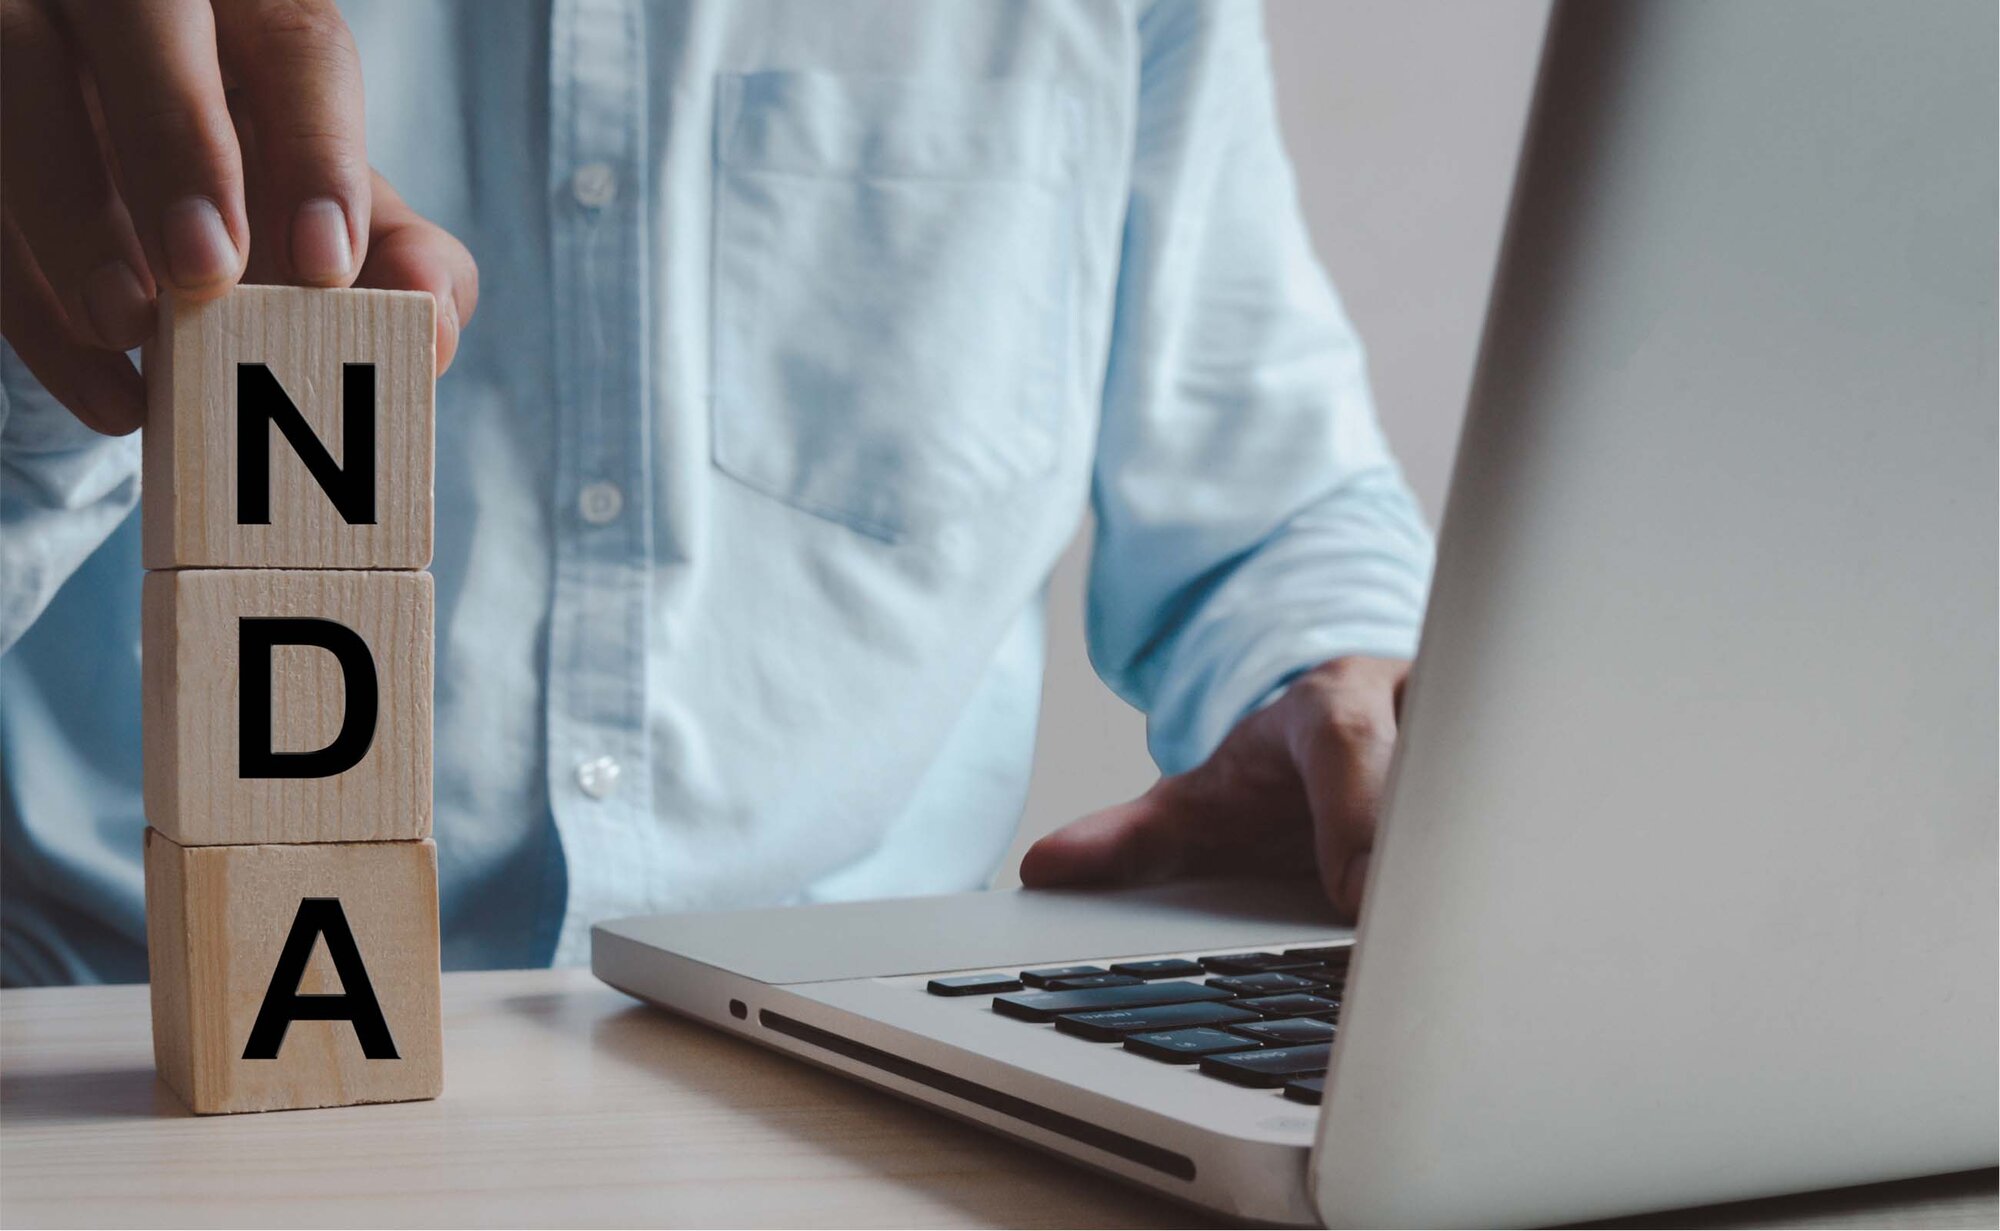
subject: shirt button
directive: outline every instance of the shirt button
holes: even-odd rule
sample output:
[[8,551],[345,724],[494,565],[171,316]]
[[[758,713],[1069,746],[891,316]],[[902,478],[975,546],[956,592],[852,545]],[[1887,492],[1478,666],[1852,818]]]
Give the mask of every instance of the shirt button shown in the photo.
[[608,205],[615,198],[617,190],[616,174],[611,166],[602,162],[591,162],[578,167],[572,175],[571,188],[575,200],[584,207],[595,209]]
[[584,520],[593,525],[604,525],[614,520],[622,510],[622,493],[614,483],[599,481],[585,486],[579,494],[579,511]]
[[603,800],[615,791],[621,772],[620,764],[613,757],[601,756],[581,762],[576,769],[577,784],[585,795],[594,800]]

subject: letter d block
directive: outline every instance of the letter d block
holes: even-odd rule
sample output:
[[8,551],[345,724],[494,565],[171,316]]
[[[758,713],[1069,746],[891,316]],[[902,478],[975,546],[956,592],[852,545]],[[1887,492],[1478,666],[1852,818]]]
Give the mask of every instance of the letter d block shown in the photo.
[[149,410],[143,442],[142,535],[145,568],[231,567],[423,569],[432,555],[434,411],[434,301],[426,293],[251,286],[199,304],[162,296],[157,334],[144,351]]
[[441,1091],[440,946],[435,845],[429,841],[285,846],[182,847],[149,828],[145,838],[145,880],[156,1067],[192,1111],[205,1114],[427,1099]]
[[181,845],[390,841],[423,839],[430,834],[432,790],[433,591],[429,573],[333,570],[179,570],[148,573],[142,591],[144,787],[148,824]]

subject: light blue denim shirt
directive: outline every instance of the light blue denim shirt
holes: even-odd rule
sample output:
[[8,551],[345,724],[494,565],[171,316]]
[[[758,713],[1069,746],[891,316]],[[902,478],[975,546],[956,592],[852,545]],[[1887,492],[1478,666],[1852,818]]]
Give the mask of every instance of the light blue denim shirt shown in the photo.
[[[1334,655],[1412,653],[1428,574],[1431,542],[1375,422],[1360,347],[1309,247],[1279,136],[1257,3],[560,0],[543,5],[389,2],[348,7],[366,74],[370,157],[410,202],[466,241],[482,266],[483,303],[438,394],[436,810],[447,967],[580,961],[592,920],[634,912],[960,890],[985,884],[1011,842],[1028,781],[1043,666],[1045,582],[1087,508],[1098,517],[1087,626],[1094,660],[1109,685],[1148,714],[1151,751],[1164,771],[1187,769],[1290,675]],[[143,978],[136,441],[95,438],[54,403],[7,353],[0,416],[0,758],[4,763],[4,979],[13,982]]]

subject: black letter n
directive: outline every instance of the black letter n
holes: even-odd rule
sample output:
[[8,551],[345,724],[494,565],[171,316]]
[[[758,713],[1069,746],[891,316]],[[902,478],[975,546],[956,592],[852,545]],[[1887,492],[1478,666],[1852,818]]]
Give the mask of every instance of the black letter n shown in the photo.
[[[292,1021],[351,1021],[366,1059],[400,1059],[338,898],[308,898],[302,899],[243,1053],[243,1060],[275,1059]],[[315,941],[322,936],[343,990],[335,994],[300,994],[297,990],[307,968]]]
[[375,370],[372,364],[347,363],[342,370],[342,462],[337,465],[267,366],[261,363],[237,364],[237,520],[239,524],[270,524],[270,426],[275,425],[348,524],[375,524]]

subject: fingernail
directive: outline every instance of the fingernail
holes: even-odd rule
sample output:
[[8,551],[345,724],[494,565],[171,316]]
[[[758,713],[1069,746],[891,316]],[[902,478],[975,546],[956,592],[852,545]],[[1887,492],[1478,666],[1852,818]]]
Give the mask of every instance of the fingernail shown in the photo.
[[144,286],[131,266],[123,260],[112,260],[100,266],[84,280],[81,297],[90,323],[104,345],[123,350],[142,343],[151,331],[153,315],[152,306]]
[[440,376],[454,359],[460,332],[460,324],[453,300],[447,299],[441,303],[438,317],[441,335],[438,341],[437,368]]
[[354,260],[345,212],[339,203],[329,198],[315,198],[300,205],[294,217],[291,235],[291,256],[294,275],[301,281],[311,283],[340,282],[349,275]]
[[232,279],[240,269],[241,257],[215,205],[204,197],[190,197],[176,202],[166,210],[163,225],[163,239],[171,277],[178,288],[189,290],[199,289]]

